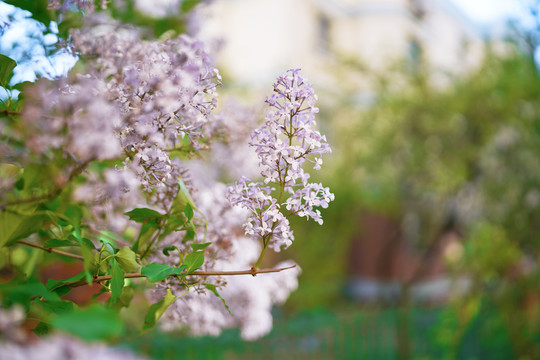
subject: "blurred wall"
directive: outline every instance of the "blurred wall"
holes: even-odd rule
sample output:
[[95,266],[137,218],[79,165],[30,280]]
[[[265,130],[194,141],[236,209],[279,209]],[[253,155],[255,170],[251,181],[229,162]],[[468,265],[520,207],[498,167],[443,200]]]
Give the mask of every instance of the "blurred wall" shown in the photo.
[[335,63],[336,57],[352,57],[365,63],[367,67],[380,70],[399,59],[417,61],[422,54],[434,67],[447,72],[460,72],[480,62],[482,55],[483,39],[479,30],[455,7],[447,0],[240,0],[216,0],[201,11],[202,28],[199,36],[206,41],[223,39],[223,46],[218,55],[218,63],[221,69],[235,80],[250,85],[256,85],[269,82],[286,69],[302,67],[310,76],[324,72],[328,64]]

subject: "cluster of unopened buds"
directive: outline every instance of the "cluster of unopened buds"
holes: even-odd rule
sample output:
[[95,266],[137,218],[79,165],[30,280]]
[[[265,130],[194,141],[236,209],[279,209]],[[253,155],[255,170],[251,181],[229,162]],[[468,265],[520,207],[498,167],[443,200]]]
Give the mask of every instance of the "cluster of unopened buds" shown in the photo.
[[315,114],[319,112],[315,105],[317,98],[310,83],[296,69],[288,71],[278,78],[274,86],[274,94],[266,100],[269,106],[264,125],[252,133],[250,145],[257,152],[263,182],[253,182],[244,177],[229,189],[228,196],[232,204],[246,208],[252,213],[244,227],[246,234],[261,239],[263,247],[260,258],[255,266],[257,268],[267,247],[278,251],[291,245],[294,237],[289,225],[288,217],[295,215],[313,219],[321,225],[323,221],[318,207],[326,208],[335,197],[328,189],[317,183],[308,183],[310,175],[302,169],[306,162],[312,164],[315,170],[319,170],[322,163],[321,155],[331,151],[325,137],[316,130]]

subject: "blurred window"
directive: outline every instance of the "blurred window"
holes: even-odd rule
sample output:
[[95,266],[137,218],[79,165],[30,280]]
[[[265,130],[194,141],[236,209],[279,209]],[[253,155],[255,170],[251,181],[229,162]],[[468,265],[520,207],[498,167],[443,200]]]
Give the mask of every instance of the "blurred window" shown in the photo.
[[418,71],[421,63],[422,49],[422,47],[420,43],[417,39],[413,39],[409,41],[409,57],[408,55],[409,65],[410,71],[413,72]]
[[330,21],[328,17],[324,15],[320,14],[318,17],[318,26],[319,36],[318,47],[321,52],[329,52],[330,46]]

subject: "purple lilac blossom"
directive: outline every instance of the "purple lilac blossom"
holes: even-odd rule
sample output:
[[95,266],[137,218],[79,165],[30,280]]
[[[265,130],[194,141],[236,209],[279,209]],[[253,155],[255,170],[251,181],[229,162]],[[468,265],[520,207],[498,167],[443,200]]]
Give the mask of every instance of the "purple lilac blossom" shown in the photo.
[[[306,162],[312,164],[315,170],[319,170],[322,163],[321,155],[331,151],[325,137],[315,130],[315,114],[319,112],[315,105],[317,98],[310,83],[296,69],[288,71],[278,78],[274,86],[274,94],[265,101],[271,106],[267,112],[265,124],[252,133],[250,145],[258,155],[263,182],[252,182],[244,177],[229,189],[228,197],[233,205],[244,207],[251,212],[249,220],[244,226],[245,234],[262,239],[264,246],[268,246],[278,251],[283,247],[288,247],[294,239],[287,216],[294,215],[313,219],[322,225],[321,212],[313,207],[327,207],[329,202],[334,200],[334,195],[320,184],[313,184],[308,182],[310,175],[304,171],[303,166]],[[289,211],[286,216],[283,212],[283,208]]]
[[[220,83],[220,77],[201,43],[185,36],[165,41],[143,41],[134,29],[116,23],[98,13],[87,17],[85,30],[72,32],[73,46],[86,61],[88,74],[72,76],[54,81],[41,80],[28,89],[20,137],[29,151],[17,154],[12,148],[0,149],[2,155],[15,159],[26,157],[21,162],[44,162],[52,158],[71,159],[78,165],[103,160],[123,161],[118,170],[104,174],[94,168],[85,170],[83,174],[88,181],[75,192],[76,198],[90,205],[97,224],[121,231],[125,225],[123,213],[134,206],[154,207],[159,211],[167,211],[178,190],[178,179],[185,177],[184,164],[173,156],[172,150],[179,147],[186,155],[207,147],[209,132],[215,131],[210,114],[217,104],[217,87]],[[70,175],[62,173],[64,179]],[[142,195],[139,189],[146,190]]]
[[84,76],[79,76],[69,83],[64,79],[53,82],[44,79],[38,82],[34,88],[29,89],[28,93],[29,101],[23,112],[23,121],[27,135],[27,147],[37,154],[43,154],[56,149],[61,149],[78,161],[83,161],[112,159],[122,154],[122,149],[117,131],[120,124],[120,113],[116,107],[108,101],[105,95],[106,87],[102,81]]
[[[213,67],[202,43],[194,40],[185,35],[166,41],[141,41],[138,36],[128,29],[121,31],[103,31],[103,27],[111,29],[118,25],[107,22],[86,31],[76,31],[72,33],[75,46],[83,55],[96,57],[96,61],[89,66],[90,74],[95,78],[107,79],[107,92],[110,100],[118,106],[122,115],[122,127],[119,132],[121,144],[127,156],[123,165],[137,175],[142,186],[148,193],[152,193],[152,202],[166,209],[177,192],[177,179],[181,177],[182,169],[181,162],[171,156],[171,151],[178,149],[188,152],[204,149],[210,120],[210,114],[217,104],[217,94],[216,87],[220,85],[221,78],[217,70]],[[99,23],[99,18],[93,20]]]

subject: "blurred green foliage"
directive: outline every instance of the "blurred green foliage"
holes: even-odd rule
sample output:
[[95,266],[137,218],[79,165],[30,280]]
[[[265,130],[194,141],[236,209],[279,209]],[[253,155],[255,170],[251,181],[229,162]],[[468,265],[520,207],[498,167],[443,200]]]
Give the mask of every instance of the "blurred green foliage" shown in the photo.
[[[372,101],[360,103],[345,91],[321,114],[334,152],[320,178],[336,193],[336,201],[324,213],[325,231],[299,222],[294,224],[296,240],[290,251],[305,271],[298,288],[288,305],[294,308],[303,306],[335,305],[347,275],[347,260],[353,235],[359,231],[362,211],[380,214],[404,223],[405,218],[414,218],[418,226],[411,230],[401,226],[408,244],[419,253],[427,251],[444,231],[452,230],[460,234],[459,248],[448,261],[448,275],[471,280],[468,294],[451,302],[451,312],[459,314],[448,341],[448,354],[457,356],[459,339],[472,327],[487,298],[499,314],[498,321],[503,323],[515,355],[530,359],[540,357],[540,349],[537,343],[540,326],[539,256],[540,192],[540,75],[532,57],[508,46],[504,55],[489,51],[480,67],[458,77],[435,77],[427,65],[411,71],[405,68],[368,78],[376,90]],[[349,66],[342,69],[353,80],[342,87],[350,91],[359,77],[366,76],[359,67]],[[451,331],[444,324],[439,331]]]

